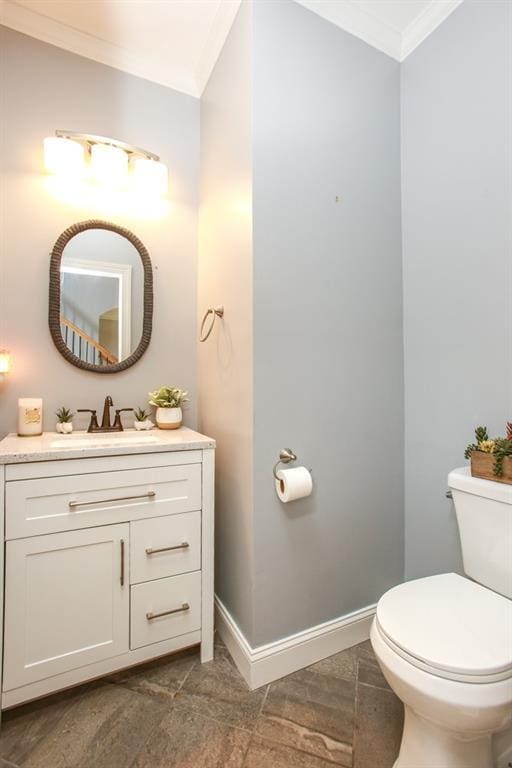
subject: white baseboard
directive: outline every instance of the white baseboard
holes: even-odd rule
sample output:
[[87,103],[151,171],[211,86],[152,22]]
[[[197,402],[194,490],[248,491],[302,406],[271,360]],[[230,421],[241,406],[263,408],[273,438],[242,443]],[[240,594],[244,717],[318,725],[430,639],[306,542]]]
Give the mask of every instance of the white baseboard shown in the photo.
[[230,652],[240,672],[251,690],[262,686],[368,639],[371,625],[376,606],[372,605],[343,617],[324,623],[272,643],[252,648],[221,600],[216,595],[215,599],[216,619],[216,626],[220,636]]

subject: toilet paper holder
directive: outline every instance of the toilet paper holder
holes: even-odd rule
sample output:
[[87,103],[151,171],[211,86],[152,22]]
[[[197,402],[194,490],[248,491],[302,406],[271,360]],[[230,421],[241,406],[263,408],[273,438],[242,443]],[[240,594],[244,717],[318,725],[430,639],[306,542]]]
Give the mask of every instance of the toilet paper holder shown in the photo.
[[279,460],[275,464],[273,468],[273,475],[276,481],[278,481],[277,470],[278,466],[282,463],[287,464],[297,459],[296,454],[290,449],[281,449],[279,456]]

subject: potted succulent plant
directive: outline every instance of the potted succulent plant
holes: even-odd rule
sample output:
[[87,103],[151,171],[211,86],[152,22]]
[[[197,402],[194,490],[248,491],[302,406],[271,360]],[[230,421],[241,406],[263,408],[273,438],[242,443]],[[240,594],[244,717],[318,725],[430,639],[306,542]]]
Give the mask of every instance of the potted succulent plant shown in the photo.
[[56,412],[57,419],[56,432],[63,434],[68,434],[72,432],[73,428],[72,419],[74,415],[71,410],[63,406]]
[[149,414],[146,410],[141,408],[137,408],[134,412],[135,417],[134,424],[134,428],[139,431],[152,429],[154,427],[154,423],[149,419]]
[[490,440],[486,427],[478,427],[475,431],[475,442],[467,446],[464,457],[471,460],[471,472],[473,476],[504,483],[512,484],[512,422],[507,422],[506,437],[498,437]]
[[188,401],[188,392],[174,387],[164,386],[157,390],[149,393],[149,404],[156,407],[156,420],[157,426],[161,429],[176,429],[180,427],[182,423],[182,405]]

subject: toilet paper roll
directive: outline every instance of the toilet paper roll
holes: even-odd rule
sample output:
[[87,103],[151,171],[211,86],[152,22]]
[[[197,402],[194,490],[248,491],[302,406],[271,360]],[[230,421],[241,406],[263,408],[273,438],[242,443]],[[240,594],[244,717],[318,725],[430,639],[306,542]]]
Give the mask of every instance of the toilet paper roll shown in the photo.
[[312,491],[312,477],[309,471],[302,466],[286,469],[282,469],[277,471],[278,480],[275,481],[277,495],[283,503],[287,503],[291,501],[309,496]]

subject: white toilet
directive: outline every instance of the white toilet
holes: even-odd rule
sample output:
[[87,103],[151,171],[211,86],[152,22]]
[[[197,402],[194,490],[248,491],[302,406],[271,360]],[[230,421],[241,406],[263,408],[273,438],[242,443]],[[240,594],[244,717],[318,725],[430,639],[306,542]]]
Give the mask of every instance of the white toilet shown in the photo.
[[507,768],[512,765],[512,486],[470,477],[469,468],[453,470],[449,475],[448,484],[453,496],[461,540],[464,568],[467,578],[451,573],[424,578],[402,584],[390,590],[380,599],[371,631],[371,643],[386,679],[405,707],[405,720],[400,752],[394,768]]

